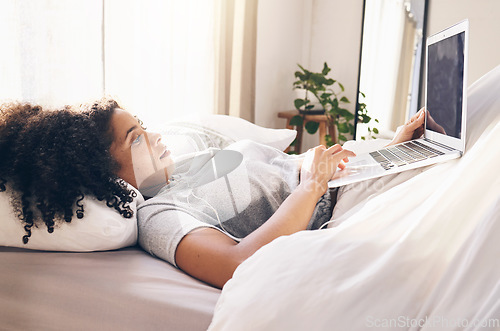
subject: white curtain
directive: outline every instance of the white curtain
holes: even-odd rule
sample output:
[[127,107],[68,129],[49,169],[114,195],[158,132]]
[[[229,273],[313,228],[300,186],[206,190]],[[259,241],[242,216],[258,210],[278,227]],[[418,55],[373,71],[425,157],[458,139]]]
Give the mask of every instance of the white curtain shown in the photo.
[[27,101],[52,107],[90,102],[105,95],[116,98],[125,108],[135,114],[153,129],[174,118],[216,113],[233,115],[254,121],[254,108],[257,0],[26,0],[0,0],[0,98],[0,102],[14,100]]
[[104,0],[105,62],[105,93],[115,97],[128,109],[134,113],[150,127],[159,126],[170,119],[188,115],[205,114],[214,113],[214,1],[202,0],[163,1],[159,0]]
[[[397,127],[403,124],[409,116],[410,106],[410,95],[412,87],[411,84],[414,76],[416,55],[417,37],[416,23],[409,15],[405,15],[405,18],[403,26],[403,35],[400,52],[398,72],[394,102],[390,127],[391,130],[396,131]],[[414,96],[416,98],[419,96],[417,91]]]
[[[403,39],[405,18],[406,14],[403,0],[366,0],[362,47],[363,55],[361,70],[360,91],[366,94],[365,102],[370,116],[378,119],[380,123],[375,126],[382,132],[391,131],[392,113],[394,105],[402,43]],[[365,134],[360,130],[359,134]]]
[[84,102],[100,97],[102,93],[102,54],[101,50],[102,20],[102,2],[98,0],[80,0],[62,1],[40,0],[0,0],[0,102],[19,100],[32,102],[51,107]]
[[150,127],[182,115],[214,113],[214,23],[215,0],[68,0],[64,1],[48,0],[0,0],[0,102],[13,100],[28,101],[53,107],[92,101],[99,98],[104,94],[115,97],[128,109],[137,115]]
[[216,8],[215,46],[216,56],[215,97],[215,113],[229,115],[243,118],[252,122],[255,120],[255,78],[256,56],[257,21],[258,0],[215,0]]

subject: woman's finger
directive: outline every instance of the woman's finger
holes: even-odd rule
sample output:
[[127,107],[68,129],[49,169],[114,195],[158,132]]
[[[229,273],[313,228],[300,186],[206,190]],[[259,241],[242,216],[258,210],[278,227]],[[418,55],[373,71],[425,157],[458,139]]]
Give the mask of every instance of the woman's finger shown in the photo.
[[341,146],[338,144],[336,144],[332,146],[325,151],[332,153],[333,154],[338,152],[342,150],[343,150]]
[[412,116],[412,120],[414,118],[416,119],[420,118],[421,115],[425,113],[425,108],[421,108],[416,114]]
[[344,159],[351,157],[355,157],[356,155],[355,153],[349,150],[344,149],[332,155],[334,162],[339,163]]
[[406,125],[414,130],[423,124],[425,119],[424,112],[422,112],[422,113],[414,115]]
[[425,112],[421,112],[423,113],[420,113],[416,120],[416,122],[415,120],[417,126],[422,126],[425,121]]
[[417,113],[412,116],[409,122],[412,122],[421,118],[421,117],[425,112],[423,107],[422,109],[420,109]]

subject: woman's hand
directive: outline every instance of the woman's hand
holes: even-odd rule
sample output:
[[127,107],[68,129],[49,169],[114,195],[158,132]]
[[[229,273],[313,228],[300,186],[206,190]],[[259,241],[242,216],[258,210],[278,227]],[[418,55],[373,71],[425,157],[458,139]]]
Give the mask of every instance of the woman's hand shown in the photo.
[[419,138],[424,133],[425,113],[426,113],[424,108],[422,108],[406,123],[402,127],[397,134],[393,139],[387,146],[394,145],[414,139]]
[[348,157],[352,157],[357,156],[351,151],[345,150],[338,144],[327,149],[322,145],[316,147],[308,151],[301,168],[301,180],[300,185],[304,185],[307,190],[318,194],[318,198],[325,193],[328,187],[328,181],[332,178],[336,171],[337,167],[342,169],[346,166],[341,162],[347,162],[349,161]]

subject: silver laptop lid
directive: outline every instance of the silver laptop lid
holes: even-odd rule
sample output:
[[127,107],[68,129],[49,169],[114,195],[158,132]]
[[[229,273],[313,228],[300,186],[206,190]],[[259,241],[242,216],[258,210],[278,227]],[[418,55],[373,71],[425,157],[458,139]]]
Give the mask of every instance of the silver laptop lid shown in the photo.
[[431,140],[451,147],[464,153],[465,147],[467,96],[467,73],[468,55],[469,23],[467,19],[427,38],[426,57],[426,74],[425,107],[428,112],[426,119],[424,137]]

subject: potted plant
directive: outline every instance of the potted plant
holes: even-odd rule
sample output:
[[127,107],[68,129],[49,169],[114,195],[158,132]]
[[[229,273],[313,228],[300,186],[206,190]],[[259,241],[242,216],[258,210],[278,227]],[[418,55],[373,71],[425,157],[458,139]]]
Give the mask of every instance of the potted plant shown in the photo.
[[[348,110],[342,107],[346,104],[351,102],[343,94],[345,90],[343,85],[339,82],[331,78],[327,77],[331,70],[325,61],[322,72],[313,72],[304,68],[299,64],[300,71],[294,72],[297,79],[293,84],[293,88],[300,91],[303,96],[295,99],[294,102],[295,108],[299,111],[299,115],[294,116],[290,122],[291,125],[300,126],[304,125],[304,116],[310,114],[326,114],[330,128],[334,128],[335,132],[331,132],[325,137],[328,146],[347,141],[348,139],[345,134],[354,135],[354,126],[352,121],[356,117]],[[371,117],[367,114],[366,103],[359,104],[358,119],[358,123],[367,123],[371,121]],[[315,134],[319,127],[319,123],[314,121],[308,121],[304,127],[309,134]],[[315,104],[311,101],[317,99],[322,109],[318,111],[313,109]],[[378,130],[375,128],[369,128],[369,132],[377,134]]]

